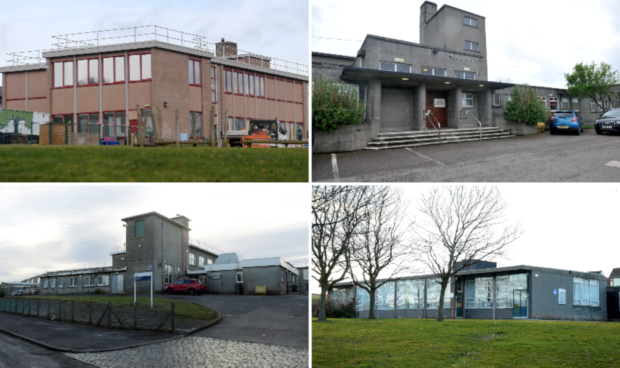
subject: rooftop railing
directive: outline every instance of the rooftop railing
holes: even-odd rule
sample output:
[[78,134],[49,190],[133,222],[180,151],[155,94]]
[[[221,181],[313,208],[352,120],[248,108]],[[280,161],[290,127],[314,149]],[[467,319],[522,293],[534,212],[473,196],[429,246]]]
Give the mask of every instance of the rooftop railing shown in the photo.
[[308,65],[262,55],[242,50],[235,47],[209,42],[205,37],[155,25],[145,25],[112,29],[57,35],[51,36],[54,40],[53,49],[44,49],[6,53],[12,57],[8,62],[14,65],[27,64],[31,60],[37,60],[38,63],[45,62],[42,52],[85,47],[94,47],[114,44],[133,43],[148,41],[157,41],[212,53],[225,59],[247,63],[253,65],[300,75],[308,76]]

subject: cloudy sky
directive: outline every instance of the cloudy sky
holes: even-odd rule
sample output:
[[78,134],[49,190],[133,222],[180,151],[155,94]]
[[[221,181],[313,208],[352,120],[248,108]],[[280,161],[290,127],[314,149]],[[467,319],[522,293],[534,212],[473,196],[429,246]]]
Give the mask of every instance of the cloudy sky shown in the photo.
[[236,42],[241,50],[308,65],[308,0],[289,1],[285,0],[187,0],[181,1],[149,0],[119,0],[97,1],[65,0],[59,1],[30,0],[26,1],[2,1],[0,16],[0,66],[9,65],[7,52],[24,51],[52,48],[52,35],[57,35],[147,25],[155,25],[207,37],[208,42],[217,42],[222,38]]
[[[497,184],[501,197],[510,205],[506,215],[510,224],[519,224],[524,234],[510,246],[507,256],[496,260],[498,267],[518,265],[526,265],[580,271],[602,271],[608,277],[612,269],[620,267],[620,240],[616,226],[618,209],[620,205],[620,184]],[[431,188],[432,184],[410,184],[402,186],[406,197],[411,203],[410,214],[411,218],[419,217],[415,209],[418,194]],[[319,293],[318,284],[314,279],[312,283],[313,292]]]
[[[489,80],[510,78],[515,83],[527,83],[531,85],[565,88],[564,73],[571,72],[574,65],[580,62],[605,62],[620,70],[620,24],[617,17],[620,12],[620,2],[613,0],[538,0],[504,1],[500,2],[487,0],[452,0],[448,2],[434,1],[440,7],[446,4],[486,17]],[[355,1],[312,0],[312,51],[355,56],[367,33],[419,43],[419,17],[422,0],[385,0],[367,7]],[[323,38],[335,38],[355,41],[328,40]]]
[[0,281],[19,281],[51,270],[71,268],[95,262],[111,264],[110,253],[114,247],[125,243],[125,229],[121,218],[154,211],[172,218],[178,214],[190,217],[190,236],[227,252],[238,252],[246,258],[282,257],[295,265],[308,264],[309,244],[308,229],[310,188],[303,184],[214,184],[94,185],[3,184],[0,208]]

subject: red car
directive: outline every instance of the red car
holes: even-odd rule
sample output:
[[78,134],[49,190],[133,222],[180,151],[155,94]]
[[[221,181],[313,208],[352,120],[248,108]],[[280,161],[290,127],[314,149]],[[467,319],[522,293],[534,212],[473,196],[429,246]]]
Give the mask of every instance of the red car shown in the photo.
[[186,293],[192,295],[201,294],[207,291],[206,285],[197,280],[193,279],[181,279],[172,284],[168,284],[164,289],[168,294],[181,293]]

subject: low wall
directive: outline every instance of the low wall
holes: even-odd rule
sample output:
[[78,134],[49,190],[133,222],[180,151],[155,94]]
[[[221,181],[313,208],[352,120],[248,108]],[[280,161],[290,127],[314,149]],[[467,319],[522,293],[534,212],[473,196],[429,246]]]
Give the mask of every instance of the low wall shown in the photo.
[[373,139],[378,133],[378,131],[373,131],[373,124],[362,124],[354,126],[349,125],[340,127],[332,132],[313,131],[313,137],[312,149],[313,153],[331,153],[357,151],[367,146],[369,141]]
[[503,130],[510,131],[511,134],[518,136],[524,136],[535,135],[539,134],[538,131],[537,125],[526,125],[525,123],[515,122],[501,118],[496,118],[495,120],[498,128]]

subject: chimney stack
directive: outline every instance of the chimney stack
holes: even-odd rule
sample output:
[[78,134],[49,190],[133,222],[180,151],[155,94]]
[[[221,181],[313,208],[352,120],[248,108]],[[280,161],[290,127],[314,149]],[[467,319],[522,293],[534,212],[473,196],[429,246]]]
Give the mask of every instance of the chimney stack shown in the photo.
[[420,40],[419,44],[428,45],[428,33],[426,25],[427,21],[437,12],[437,4],[429,1],[425,1],[421,6],[420,13]]
[[226,42],[224,38],[222,38],[220,43],[216,44],[216,57],[236,56],[237,54],[237,44],[233,42],[227,41]]

